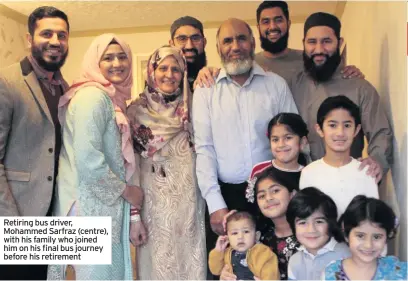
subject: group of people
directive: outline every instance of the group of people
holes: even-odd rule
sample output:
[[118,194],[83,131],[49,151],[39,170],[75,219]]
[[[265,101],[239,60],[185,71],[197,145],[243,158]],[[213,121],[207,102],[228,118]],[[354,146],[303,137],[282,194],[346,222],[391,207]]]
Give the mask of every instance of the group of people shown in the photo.
[[[145,90],[129,103],[133,83],[132,53],[128,44],[115,34],[103,34],[94,39],[84,56],[78,78],[68,86],[59,71],[68,55],[69,22],[65,12],[49,6],[37,8],[28,18],[30,54],[19,63],[0,71],[0,216],[108,216],[112,218],[112,263],[108,265],[74,265],[77,280],[133,280],[129,240],[137,247],[137,279],[183,279],[198,280],[218,278],[230,280],[261,278],[270,280],[301,279],[355,280],[360,279],[406,279],[406,264],[393,257],[386,257],[386,241],[396,234],[397,220],[391,208],[378,199],[378,183],[392,162],[392,131],[376,90],[355,67],[344,66],[340,52],[343,41],[340,35],[341,23],[335,16],[325,13],[314,13],[304,22],[304,51],[288,49],[290,21],[288,5],[283,1],[263,1],[257,9],[257,25],[263,51],[255,55],[255,36],[247,23],[238,19],[228,19],[219,28],[215,38],[223,69],[206,67],[204,27],[199,20],[188,16],[177,19],[171,26],[169,43],[154,51],[147,62]],[[2,265],[0,275],[6,279],[65,279],[66,265]],[[361,159],[365,136],[368,142],[368,158]]]

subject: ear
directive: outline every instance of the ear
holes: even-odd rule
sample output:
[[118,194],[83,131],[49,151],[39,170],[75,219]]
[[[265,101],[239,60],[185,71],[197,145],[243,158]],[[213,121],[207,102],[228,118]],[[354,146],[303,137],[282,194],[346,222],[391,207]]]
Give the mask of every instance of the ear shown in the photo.
[[291,20],[288,20],[288,25],[287,23],[288,27],[288,31],[289,31],[291,24]]
[[28,33],[26,33],[26,38],[28,43],[28,47],[30,50],[33,44],[33,37]]
[[256,42],[254,37],[252,36],[251,42],[253,47],[253,51],[255,51],[256,46]]
[[290,194],[290,199],[291,199],[296,195],[297,191],[295,190],[293,190]]
[[256,231],[255,235],[256,233],[255,237],[256,243],[260,243],[261,232],[260,231]]
[[320,128],[319,124],[315,124],[315,129],[318,135],[322,138],[324,138],[324,133],[322,129]]
[[216,46],[218,55],[221,57],[221,54],[218,42],[217,41]]
[[340,50],[344,42],[344,38],[342,37],[340,37],[339,44],[339,46]]
[[361,124],[359,124],[356,128],[355,131],[354,136],[355,138],[361,129]]
[[308,144],[308,140],[306,136],[303,136],[300,141],[300,151],[303,151],[307,145]]
[[175,46],[174,43],[173,39],[170,39],[169,41],[169,45],[174,46]]
[[203,48],[205,49],[207,42],[206,37],[204,37],[203,40]]

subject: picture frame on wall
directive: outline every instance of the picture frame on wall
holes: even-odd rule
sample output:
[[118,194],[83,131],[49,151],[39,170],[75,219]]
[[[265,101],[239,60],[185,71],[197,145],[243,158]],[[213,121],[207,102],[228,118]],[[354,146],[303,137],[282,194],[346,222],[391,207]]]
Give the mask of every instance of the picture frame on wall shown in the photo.
[[148,54],[144,53],[145,54],[135,54],[133,55],[134,61],[133,65],[134,73],[134,85],[132,94],[132,98],[138,97],[137,96],[141,93],[142,93],[145,87],[146,71],[147,63],[149,58],[151,54],[149,52]]

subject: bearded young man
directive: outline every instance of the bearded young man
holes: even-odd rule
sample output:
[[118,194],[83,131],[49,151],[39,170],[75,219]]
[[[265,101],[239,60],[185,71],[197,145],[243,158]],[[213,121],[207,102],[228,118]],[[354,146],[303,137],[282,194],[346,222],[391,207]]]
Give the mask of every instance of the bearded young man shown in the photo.
[[[264,1],[258,7],[256,12],[257,22],[261,45],[263,50],[255,55],[255,61],[266,71],[274,72],[282,77],[289,83],[294,76],[303,69],[303,64],[302,51],[294,49],[288,48],[289,33],[291,24],[290,15],[288,5],[285,1]],[[218,69],[210,67],[203,67],[199,73],[197,78],[195,84],[202,87],[212,85],[216,76],[218,75]],[[365,77],[356,66],[347,66],[343,68],[343,78],[358,77]]]
[[[61,146],[60,125],[58,119],[58,103],[60,97],[68,86],[61,75],[60,70],[68,54],[69,23],[66,14],[53,7],[46,6],[38,8],[29,16],[27,39],[32,52],[20,62],[10,66],[0,71],[0,216],[47,216],[51,215],[53,195],[58,166],[58,158]],[[0,279],[13,279],[21,280],[46,279],[47,273],[47,265],[2,265],[0,269]]]
[[268,160],[272,158],[269,142],[265,135],[267,125],[271,118],[281,112],[297,112],[293,98],[287,84],[283,78],[273,73],[264,71],[254,60],[255,39],[248,24],[241,20],[235,19],[229,19],[221,25],[217,33],[217,48],[223,67],[213,86],[209,88],[197,88],[194,93],[193,104],[193,124],[197,157],[196,164],[196,171],[199,187],[208,205],[207,222],[207,250],[214,248],[217,236],[224,233],[222,223],[224,215],[230,210],[234,209],[253,213],[253,204],[248,203],[245,198],[246,182],[254,165],[260,162]]
[[368,151],[369,157],[362,160],[361,168],[366,164],[370,165],[369,172],[378,182],[387,171],[392,161],[392,145],[393,133],[376,89],[367,80],[358,78],[342,79],[340,48],[344,40],[340,36],[341,24],[336,16],[325,13],[314,13],[306,21],[304,27],[303,51],[304,70],[295,76],[289,85],[301,116],[307,124],[310,132],[308,138],[310,145],[312,160],[317,160],[323,157],[325,153],[324,144],[321,138],[314,129],[316,123],[317,113],[321,103],[328,97],[340,95],[346,96],[359,106],[360,110],[362,129],[354,139],[351,149],[351,156],[356,159],[361,157],[364,146],[364,134],[368,141]]
[[199,72],[202,68],[206,66],[207,62],[206,53],[205,54],[206,39],[204,36],[203,27],[202,23],[194,17],[184,16],[174,21],[170,28],[171,38],[169,41],[169,44],[176,47],[181,48],[186,59],[187,63],[188,79],[191,90],[193,91],[193,84]]

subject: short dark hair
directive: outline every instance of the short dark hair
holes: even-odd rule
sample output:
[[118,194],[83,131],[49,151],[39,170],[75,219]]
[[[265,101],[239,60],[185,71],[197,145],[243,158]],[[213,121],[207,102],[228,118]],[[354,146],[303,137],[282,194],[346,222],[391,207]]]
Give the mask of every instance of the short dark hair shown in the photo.
[[257,11],[257,23],[259,24],[261,12],[265,9],[272,8],[276,8],[274,7],[280,8],[285,16],[287,21],[289,21],[289,11],[287,3],[284,1],[264,1],[258,6]]
[[299,186],[294,185],[292,181],[288,180],[288,177],[283,175],[283,174],[278,172],[273,166],[271,166],[262,171],[262,172],[256,175],[257,179],[255,183],[254,190],[255,188],[255,199],[258,192],[258,189],[259,183],[265,179],[269,179],[272,180],[286,188],[289,192],[291,192],[295,190],[297,191],[299,190]]
[[368,221],[378,224],[380,228],[385,229],[387,234],[387,238],[391,239],[395,237],[397,225],[396,220],[396,216],[393,210],[387,204],[380,200],[375,198],[370,198],[363,195],[356,195],[350,203],[346,209],[340,221],[343,225],[345,236],[348,237],[352,229],[358,226],[362,222],[367,220]]
[[226,227],[228,230],[228,226],[229,222],[234,221],[244,220],[245,219],[249,220],[254,229],[256,228],[256,225],[255,221],[253,217],[250,213],[242,211],[240,211],[235,213],[234,213],[227,218],[226,223]]
[[322,130],[324,121],[329,113],[334,110],[339,109],[343,109],[349,112],[353,118],[356,126],[361,124],[360,110],[358,106],[352,101],[347,97],[343,95],[339,95],[337,96],[329,97],[324,100],[320,106],[317,113],[317,123]]
[[[284,125],[287,129],[287,130],[296,135],[300,138],[307,137],[309,131],[307,125],[299,114],[292,113],[284,113],[280,113],[274,116],[270,121],[268,125],[267,135],[270,141],[271,135],[272,130],[275,125]],[[298,161],[300,165],[307,166],[307,161],[306,156],[300,152]]]
[[318,189],[314,187],[308,187],[301,190],[293,197],[289,203],[286,214],[286,218],[291,228],[293,233],[296,234],[296,218],[305,219],[314,213],[315,211],[320,210],[324,215],[328,223],[328,235],[335,238],[339,242],[343,242],[344,238],[340,229],[337,223],[337,207],[335,203],[332,198]]
[[44,18],[60,18],[66,22],[68,33],[70,28],[68,18],[66,14],[60,10],[54,7],[50,6],[43,6],[36,9],[32,12],[28,18],[28,30],[30,35],[33,36],[35,31],[36,25],[37,20],[40,20]]

